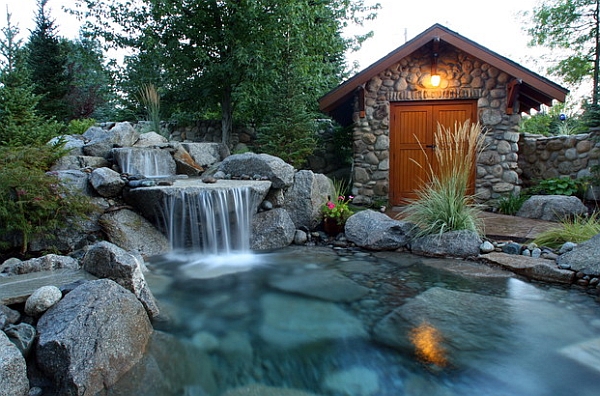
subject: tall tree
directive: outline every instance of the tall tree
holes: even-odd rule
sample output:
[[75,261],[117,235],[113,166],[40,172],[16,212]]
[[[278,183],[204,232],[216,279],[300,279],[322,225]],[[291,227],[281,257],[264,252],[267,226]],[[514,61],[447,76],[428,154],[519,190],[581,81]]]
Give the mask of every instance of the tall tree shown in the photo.
[[112,0],[76,0],[78,5],[85,5],[88,9],[80,15],[90,21],[85,28],[92,34],[120,48],[132,47],[138,50],[137,60],[152,59],[160,61],[160,67],[156,67],[154,77],[163,81],[140,81],[140,84],[151,82],[168,92],[165,96],[177,101],[184,108],[199,111],[217,108],[221,114],[223,142],[228,144],[237,105],[244,101],[258,102],[281,70],[277,70],[279,51],[288,43],[290,24],[284,22],[290,17],[286,13],[294,9],[293,15],[308,23],[294,21],[296,29],[303,29],[293,42],[298,56],[306,57],[302,67],[295,68],[296,72],[315,75],[320,82],[318,86],[309,88],[310,93],[324,93],[323,86],[330,88],[339,82],[343,75],[345,50],[363,38],[348,39],[342,38],[342,28],[351,21],[359,21],[372,16],[373,7],[364,6],[364,0],[289,0],[285,2],[274,0],[139,0],[125,4]]
[[35,27],[31,34],[27,46],[29,53],[29,67],[31,71],[31,78],[35,85],[34,92],[44,97],[38,104],[38,109],[43,116],[63,121],[70,119],[70,112],[66,99],[70,83],[66,68],[67,58],[64,49],[55,31],[54,21],[50,19],[46,6],[49,0],[37,0],[37,13],[35,17]]
[[18,39],[19,33],[19,28],[11,24],[11,14],[7,12],[7,26],[1,29],[0,48],[0,146],[22,146],[40,144],[44,144],[59,132],[59,126],[54,123],[49,123],[38,114],[36,107],[39,103],[40,97],[34,93],[28,71],[27,64],[26,52],[22,44],[22,40]]
[[598,105],[600,97],[599,77],[600,61],[600,0],[553,0],[540,3],[533,11],[531,18],[532,25],[527,30],[532,39],[530,44],[546,46],[552,49],[559,49],[555,53],[557,63],[549,68],[549,73],[562,77],[568,84],[578,84],[588,77],[592,77],[592,102],[594,106]]

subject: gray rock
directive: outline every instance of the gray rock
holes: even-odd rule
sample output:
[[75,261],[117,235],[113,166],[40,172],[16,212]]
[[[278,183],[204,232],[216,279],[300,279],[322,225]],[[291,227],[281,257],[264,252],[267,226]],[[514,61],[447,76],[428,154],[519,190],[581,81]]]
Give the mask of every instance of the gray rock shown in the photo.
[[329,198],[334,199],[335,190],[332,180],[321,174],[316,174],[309,170],[299,170],[294,177],[294,182],[290,189],[285,193],[285,202],[284,207],[288,212],[297,229],[304,227],[310,230],[314,229],[321,223],[322,219],[321,207],[327,202]]
[[110,150],[114,147],[111,138],[111,134],[106,130],[102,128],[98,127],[91,127],[83,135],[88,141],[82,148],[84,155],[99,157],[108,158],[110,153]]
[[220,396],[318,396],[318,395],[311,393],[294,389],[273,387],[268,386],[259,384],[253,384],[229,390]]
[[369,290],[334,270],[312,270],[307,272],[290,276],[274,277],[269,280],[269,285],[274,288],[279,290],[318,298],[323,300],[335,302],[349,302],[358,300],[368,294]]
[[0,266],[0,272],[15,275],[43,271],[61,269],[79,269],[80,265],[78,261],[72,257],[53,254],[49,254],[44,256],[23,261],[17,260],[8,260]]
[[27,369],[24,357],[14,344],[10,341],[4,332],[0,331],[0,394],[8,396],[27,396],[29,389],[29,381],[27,375]]
[[575,272],[560,267],[552,260],[522,256],[523,255],[509,255],[497,252],[494,252],[479,256],[482,259],[491,262],[515,273],[531,279],[554,283],[572,284]]
[[536,195],[531,197],[525,202],[515,216],[558,222],[566,218],[576,216],[580,216],[588,213],[587,207],[583,204],[579,198],[573,196],[553,195]]
[[499,343],[506,344],[510,326],[512,322],[509,303],[501,298],[434,287],[427,290],[393,311],[376,324],[374,331],[375,338],[386,345],[414,354],[415,346],[412,340],[423,333],[432,332],[431,336],[438,335],[440,351],[445,351],[441,356],[445,362],[427,362],[443,366],[447,364],[458,367],[467,354],[476,354],[480,351],[495,347]]
[[370,210],[365,210],[352,215],[347,221],[345,227],[345,234],[347,239],[352,242],[361,247],[374,250],[394,250],[406,246],[412,236],[415,225],[409,222],[396,220],[392,219],[383,213]]
[[263,322],[260,327],[260,335],[264,342],[280,348],[289,349],[333,340],[360,338],[367,338],[368,334],[361,321],[346,312],[333,303],[280,294],[265,294],[260,301],[263,313]]
[[55,286],[49,285],[38,288],[26,301],[25,306],[25,313],[30,316],[35,317],[40,315],[59,301],[62,297],[61,291]]
[[59,182],[75,194],[82,194],[88,196],[94,196],[95,193],[91,186],[89,182],[89,175],[81,170],[61,170],[57,171],[51,171],[46,174],[53,176],[57,178]]
[[286,210],[282,208],[277,208],[272,210],[258,213],[254,215],[252,222],[252,227],[250,245],[251,249],[256,250],[266,250],[282,248],[290,245],[294,238],[296,230],[294,224]]
[[356,366],[351,368],[334,372],[327,375],[324,381],[324,387],[335,394],[358,396],[374,396],[379,394],[380,388],[379,379],[377,373],[365,367]]
[[3,330],[6,326],[17,323],[20,319],[20,315],[21,316],[19,312],[8,307],[0,303],[0,330]]
[[91,173],[89,181],[99,195],[106,197],[116,197],[120,195],[126,184],[125,180],[121,178],[120,174],[106,167],[96,169]]
[[193,345],[180,341],[170,334],[154,330],[148,344],[147,351],[144,356],[133,368],[123,375],[110,391],[111,395],[169,396],[182,395],[218,395],[214,372],[209,356]]
[[139,253],[144,258],[165,253],[169,251],[170,247],[168,239],[147,220],[138,214],[128,209],[122,209],[104,213],[100,218],[99,222],[109,241],[127,251]]
[[223,145],[219,143],[182,143],[183,148],[184,147],[194,160],[198,164],[205,167],[210,166],[223,160],[226,156],[226,151],[223,150]]
[[277,189],[289,187],[293,184],[294,176],[294,168],[277,157],[266,154],[245,153],[241,154],[234,154],[224,159],[219,166],[218,170],[235,177],[240,177],[244,175],[260,175],[271,181],[273,188]]
[[126,122],[122,122],[114,125],[110,130],[110,137],[113,147],[130,147],[134,145],[138,140],[140,135],[130,123]]
[[23,322],[16,324],[7,326],[4,331],[9,338],[17,347],[25,357],[27,357],[33,345],[35,339],[36,333],[36,329],[31,325]]
[[132,293],[110,280],[103,279],[87,282],[73,290],[40,318],[37,327],[39,335],[36,350],[36,361],[41,370],[55,382],[61,395],[73,395],[96,394],[113,385],[142,358],[153,330],[144,308]]
[[560,248],[558,252],[559,254],[563,254],[568,252],[574,249],[577,245],[576,243],[572,242],[565,242]]
[[308,242],[308,237],[307,233],[302,230],[296,230],[294,236],[294,238],[293,243],[297,245],[303,245]]
[[514,255],[518,255],[521,253],[522,245],[514,242],[508,242],[502,246],[502,252],[506,254]]
[[413,253],[431,256],[456,257],[475,257],[479,255],[482,241],[476,232],[468,230],[459,230],[444,233],[440,235],[430,235],[413,239],[410,243],[410,248]]
[[480,247],[480,251],[483,253],[487,253],[491,252],[495,250],[495,246],[490,242],[489,241],[484,241],[481,245]]
[[92,168],[109,167],[111,164],[106,158],[80,155],[77,156],[73,155],[68,155],[60,158],[51,166],[51,171],[68,170],[80,170],[84,168]]
[[168,139],[161,135],[155,132],[146,132],[148,133],[143,133],[139,135],[138,139],[133,145],[133,147],[149,147],[160,146],[168,143]]
[[142,271],[143,261],[139,258],[132,254],[109,242],[101,241],[89,249],[82,260],[83,269],[95,276],[102,278],[107,278],[113,280],[126,289],[134,293],[143,305],[151,318],[158,316],[159,312],[157,303],[147,284]]
[[84,136],[80,135],[63,135],[52,139],[46,144],[50,145],[54,145],[60,142],[64,142],[63,149],[67,150],[69,155],[72,156],[83,155],[83,151],[82,149],[85,144],[85,140]]
[[597,234],[589,240],[581,243],[576,246],[571,250],[559,256],[556,261],[558,265],[563,266],[568,265],[574,271],[582,272],[587,275],[594,276],[600,276],[600,234]]

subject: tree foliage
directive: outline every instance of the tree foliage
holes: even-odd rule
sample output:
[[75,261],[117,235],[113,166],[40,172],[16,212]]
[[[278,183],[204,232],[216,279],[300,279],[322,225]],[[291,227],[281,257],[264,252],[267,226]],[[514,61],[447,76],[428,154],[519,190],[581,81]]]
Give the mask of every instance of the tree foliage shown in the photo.
[[40,114],[49,119],[54,118],[60,121],[66,121],[71,117],[66,97],[69,90],[70,81],[66,66],[67,60],[65,50],[55,32],[54,22],[49,17],[46,7],[48,0],[37,0],[38,9],[35,19],[36,25],[27,44],[29,68],[34,86],[34,93],[42,97],[37,106]]
[[546,46],[555,51],[557,63],[547,70],[552,74],[562,77],[567,84],[579,84],[586,78],[591,77],[593,82],[592,93],[592,104],[598,104],[599,94],[599,67],[600,37],[599,26],[600,0],[553,0],[539,3],[534,9],[531,18],[532,26],[526,30],[532,38],[529,45],[537,45]]
[[[349,22],[358,22],[371,17],[375,7],[365,6],[363,0],[224,0],[139,0],[124,3],[112,0],[77,0],[76,5],[84,7],[72,10],[89,21],[85,28],[89,35],[100,38],[113,47],[134,49],[134,53],[126,61],[125,76],[131,86],[123,86],[125,92],[132,94],[143,84],[153,84],[161,87],[165,113],[187,112],[199,114],[220,112],[224,142],[228,143],[234,119],[247,116],[259,123],[275,119],[268,114],[275,111],[262,100],[273,90],[275,83],[287,78],[285,68],[291,66],[295,74],[294,81],[300,85],[294,91],[307,99],[301,103],[316,103],[316,98],[340,82],[344,74],[344,51],[362,41],[365,37],[343,38],[342,30]],[[294,54],[294,60],[284,56],[286,52]]]

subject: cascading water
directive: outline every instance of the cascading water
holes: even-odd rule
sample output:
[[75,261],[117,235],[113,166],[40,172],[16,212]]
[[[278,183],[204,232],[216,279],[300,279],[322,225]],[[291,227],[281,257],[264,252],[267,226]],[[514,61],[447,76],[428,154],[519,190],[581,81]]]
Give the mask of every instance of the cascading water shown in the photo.
[[142,175],[146,177],[163,177],[175,175],[176,165],[170,153],[166,150],[149,148],[120,148],[112,150],[115,160],[120,167],[123,173],[135,175]]
[[162,216],[166,233],[174,249],[182,249],[186,248],[200,251],[206,254],[218,254],[245,253],[249,252],[250,226],[253,205],[251,192],[249,188],[230,188],[232,189],[188,190],[182,189],[175,194],[165,196],[162,208]]

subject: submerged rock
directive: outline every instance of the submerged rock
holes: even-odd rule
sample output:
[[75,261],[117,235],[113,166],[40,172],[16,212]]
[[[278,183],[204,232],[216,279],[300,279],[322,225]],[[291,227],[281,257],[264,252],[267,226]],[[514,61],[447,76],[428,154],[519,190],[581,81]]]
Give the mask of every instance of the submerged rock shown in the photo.
[[361,321],[343,310],[333,303],[280,294],[271,293],[263,296],[260,301],[263,312],[263,322],[260,327],[260,335],[263,341],[274,346],[285,349],[301,347],[305,345],[325,342],[329,340],[338,339],[367,338],[368,334]]

